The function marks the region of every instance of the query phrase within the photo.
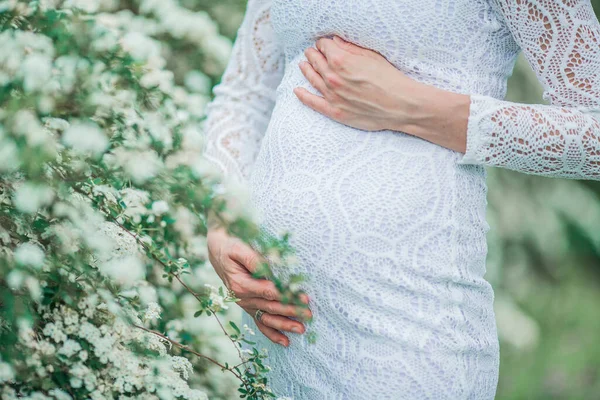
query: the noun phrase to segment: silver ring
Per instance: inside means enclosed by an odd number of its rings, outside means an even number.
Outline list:
[[[257,309],[257,311],[255,313],[255,319],[260,322],[261,322],[261,318],[262,316],[265,312],[263,310]]]

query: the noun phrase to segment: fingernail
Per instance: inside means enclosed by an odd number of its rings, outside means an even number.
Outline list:
[[[293,326],[291,330],[296,333],[302,333],[302,328],[301,328],[297,326]]]
[[[283,340],[282,340],[278,342],[279,344],[285,347],[287,346],[285,341]]]

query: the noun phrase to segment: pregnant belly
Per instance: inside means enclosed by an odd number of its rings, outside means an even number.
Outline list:
[[[263,225],[274,234],[289,232],[300,257],[307,257],[305,268],[327,264],[327,274],[337,274],[346,264],[342,261],[355,251],[361,254],[389,258],[394,261],[390,268],[416,273],[420,276],[454,280],[481,278],[484,272],[482,258],[486,259],[485,234],[488,228],[485,218],[485,178],[482,167],[457,165],[458,153],[401,132],[385,131],[367,132],[342,125],[306,107],[292,96],[281,96],[274,111],[251,176],[252,203],[262,217]],[[457,258],[470,258],[466,267],[476,270],[464,271],[457,267]],[[326,258],[338,259],[334,263]]]
[[[262,226],[274,236],[289,231],[291,244],[300,262],[292,266],[275,266],[275,272],[283,277],[291,273],[303,273],[309,278],[303,288],[311,298],[317,299],[311,308],[316,322],[315,331],[327,333],[320,350],[328,360],[339,357],[340,338],[352,331],[377,343],[370,351],[374,357],[387,357],[391,346],[414,349],[420,355],[425,348],[458,354],[495,346],[491,286],[484,280],[486,251],[485,176],[481,167],[456,165],[459,154],[403,133],[389,131],[365,132],[342,125],[309,109],[291,97],[278,102],[253,169],[250,182],[252,203],[262,217]],[[353,347],[353,338],[346,344]]]
[[[342,125],[311,110],[290,98],[279,102],[274,112],[251,176],[251,197],[253,205],[262,216],[262,226],[274,236],[288,231],[299,262],[291,266],[274,266],[275,272],[283,278],[292,273],[304,273],[309,279],[302,287],[314,301],[311,307],[315,320],[314,330],[321,333],[320,357],[329,360],[339,358],[340,346],[354,347],[359,340],[347,332],[353,332],[369,343],[369,356],[380,360],[390,357],[389,362],[425,352],[449,354],[452,359],[458,355],[494,352],[496,345],[491,286],[484,280],[486,251],[485,179],[480,168],[455,164],[459,154],[400,132],[365,132]],[[355,354],[354,350],[341,353]]]
[[[290,335],[290,350],[270,345],[266,339],[260,344],[268,347],[275,373],[273,382],[289,382],[289,371],[294,370],[295,381],[312,388],[322,382],[344,382],[357,398],[376,398],[376,394],[359,391],[371,387],[388,388],[392,381],[394,393],[407,393],[408,398],[419,398],[413,383],[418,379],[453,383],[447,398],[466,398],[474,381],[494,388],[497,374],[498,345],[493,312],[493,292],[488,282],[484,280],[486,248],[485,196],[486,192],[484,169],[476,166],[456,165],[460,154],[400,132],[365,132],[342,125],[307,108],[292,96],[281,93],[250,176],[251,202],[262,217],[262,226],[273,236],[288,231],[299,262],[294,265],[274,266],[275,273],[283,278],[292,273],[302,273],[309,279],[301,285],[310,298],[314,319],[309,329],[317,334],[316,345],[309,344],[303,335]],[[363,385],[361,368],[383,371]],[[334,398],[313,393],[301,398]]]

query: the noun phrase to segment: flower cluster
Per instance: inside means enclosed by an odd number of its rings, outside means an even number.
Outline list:
[[[175,0],[0,0],[0,262],[0,398],[39,399],[117,398],[176,399],[232,398],[241,393],[248,399],[273,398],[268,385],[266,354],[257,348],[249,354],[241,353],[241,343],[255,332],[221,320],[235,318],[236,311],[209,263],[206,249],[207,213],[214,213],[229,231],[275,259],[287,258],[292,252],[286,238],[269,237],[261,231],[243,205],[243,196],[230,190],[223,193],[220,173],[200,156],[204,144],[202,122],[212,86],[225,66],[231,47],[205,9],[188,9]],[[281,291],[297,296],[295,285],[274,279]]]

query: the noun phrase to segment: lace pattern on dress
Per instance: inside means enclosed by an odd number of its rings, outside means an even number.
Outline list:
[[[495,8],[504,18],[506,23],[544,88],[544,98],[550,101],[551,105],[523,105],[478,95],[471,96],[471,107],[467,135],[467,150],[460,164],[482,164],[502,167],[526,173],[556,177],[600,180],[600,25],[588,0],[496,0]]]
[[[207,106],[207,119],[205,123],[206,143],[204,154],[207,159],[215,163],[226,177],[243,181],[247,181],[269,121],[275,100],[275,90],[281,80],[283,73],[283,54],[274,37],[270,19],[270,1],[258,0],[251,0],[234,44],[232,57],[223,75],[221,83],[214,88],[215,99]]]

